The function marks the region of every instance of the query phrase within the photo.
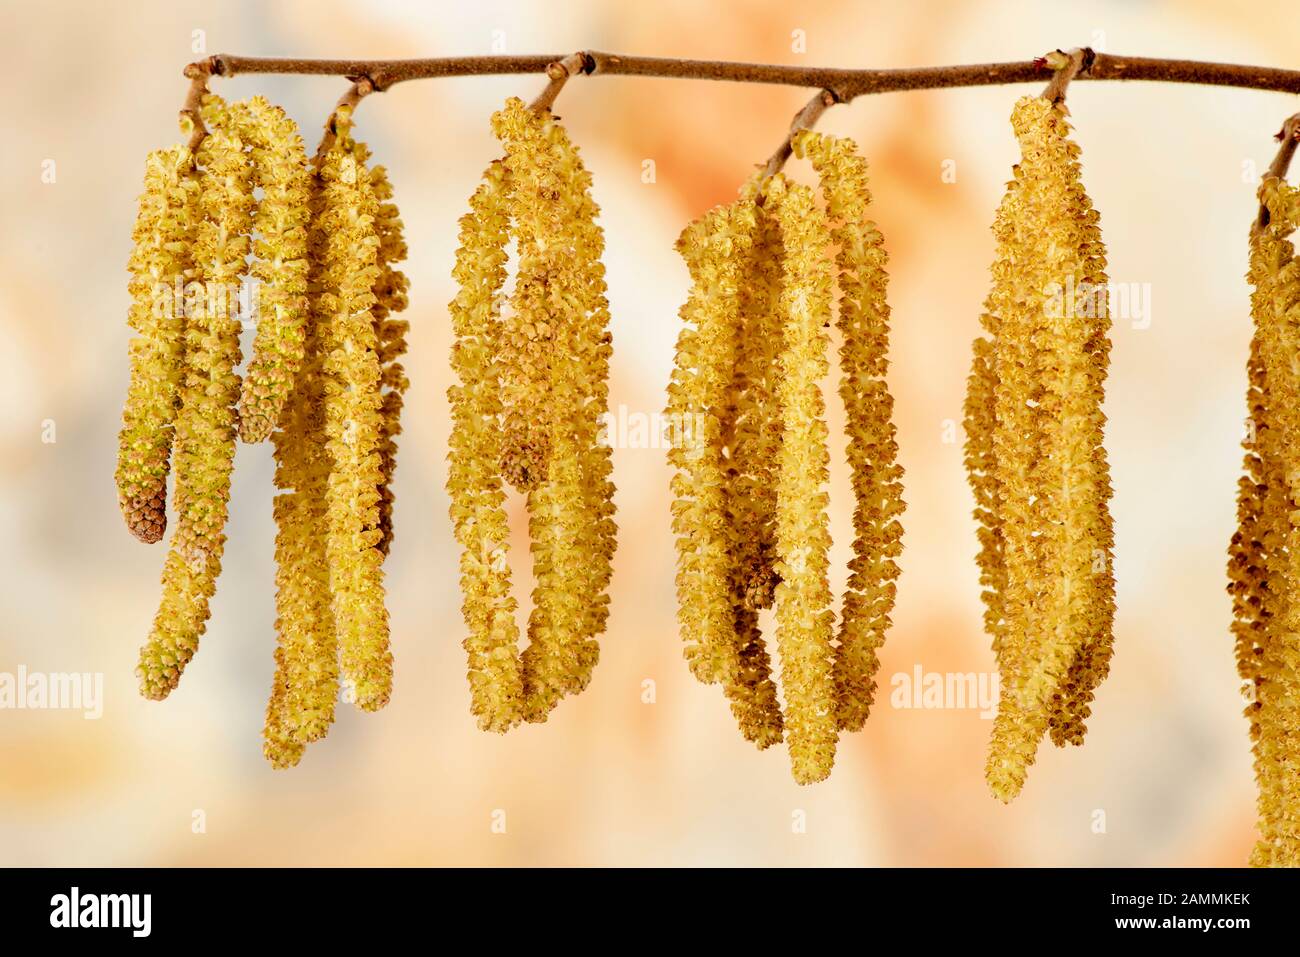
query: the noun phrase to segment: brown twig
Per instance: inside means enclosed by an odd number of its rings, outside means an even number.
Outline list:
[[[584,53],[578,52],[550,64],[545,71],[549,79],[548,84],[530,105],[532,111],[541,112],[551,110],[557,97],[570,78],[581,72],[586,72],[588,64]]]
[[[1281,143],[1279,149],[1265,174],[1265,178],[1270,177],[1281,179],[1285,177],[1300,144],[1300,112],[1288,118],[1275,138]],[[1261,204],[1258,216],[1253,228],[1254,232],[1262,231],[1270,223],[1270,215],[1266,206]]]
[[[1054,105],[1063,101],[1069,84],[1082,73],[1086,73],[1095,61],[1096,56],[1092,48],[1076,48],[1068,52],[1059,50],[1041,59],[1045,64],[1055,69],[1055,73],[1042,93],[1042,97]]]
[[[797,113],[792,121],[789,131],[782,143],[772,155],[764,168],[763,179],[768,179],[780,171],[792,153],[792,140],[799,131],[812,128],[824,112],[837,102],[835,94],[831,90],[825,89],[820,91]]]
[[[209,75],[206,60],[186,67],[184,74],[191,81],[179,115],[183,129],[187,124],[191,130],[188,147],[192,155],[196,152],[208,132],[201,116],[202,100],[208,91],[207,82]]]
[[[315,155],[318,167],[322,158],[334,144],[337,138],[337,121],[340,110],[347,109],[352,112],[364,97],[376,91],[372,81],[364,76],[355,81],[349,89],[340,98],[325,122],[325,130]]]
[[[627,75],[793,85],[831,90],[842,103],[861,95],[908,90],[979,86],[1041,81],[1049,68],[1042,59],[1014,62],[899,69],[843,69],[631,56],[583,50],[584,72],[590,75]],[[551,64],[564,59],[564,55],[488,56],[401,60],[337,60],[248,57],[221,53],[201,62],[213,75],[225,77],[256,73],[346,76],[354,80],[367,77],[376,91],[382,91],[399,82],[418,79],[472,75],[546,73]],[[1215,85],[1300,93],[1300,70],[1170,59],[1135,57],[1097,53],[1090,67],[1076,80],[1132,80]]]

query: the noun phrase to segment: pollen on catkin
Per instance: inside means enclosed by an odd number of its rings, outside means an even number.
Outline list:
[[[377,201],[367,187],[369,172],[358,159],[351,136],[351,110],[342,107],[335,115],[336,138],[320,160],[318,174],[321,196],[314,225],[322,259],[321,286],[313,303],[322,356],[326,446],[332,464],[326,491],[327,551],[341,676],[358,708],[371,711],[383,708],[391,695],[392,663],[383,578],[379,503],[383,472],[380,446],[383,426],[379,341],[372,312],[380,272],[377,260],[380,242],[376,230]]]
[[[895,462],[898,450],[892,418],[893,400],[884,377],[888,369],[889,311],[886,296],[886,254],[881,233],[867,215],[871,200],[865,163],[851,139],[837,138],[804,130],[792,139],[794,155],[808,157],[819,175],[836,246],[840,295],[838,325],[841,335],[839,392],[846,410],[847,454],[855,496],[853,556],[842,610],[834,670],[836,690],[837,723],[840,730],[855,731],[862,729],[873,703],[879,650],[889,626],[899,569],[896,559],[901,553],[902,468]]]
[[[784,330],[777,395],[782,417],[783,437],[778,459],[776,526],[777,571],[781,580],[776,590],[777,645],[781,656],[785,735],[796,783],[807,784],[822,780],[832,771],[837,737],[832,637],[833,615],[828,577],[829,534],[827,512],[828,451],[824,401],[818,383],[828,370],[826,327],[830,324],[832,271],[823,253],[831,238],[828,224],[808,187],[790,183],[779,173],[766,184],[766,203],[784,234],[783,286],[779,304]]]
[[[408,250],[403,233],[403,224],[397,207],[393,201],[393,189],[384,166],[374,166],[370,172],[370,187],[378,204],[375,225],[379,241],[377,256],[379,278],[374,289],[375,301],[372,311],[376,326],[383,392],[381,441],[380,446],[382,478],[380,486],[380,551],[387,557],[392,544],[394,497],[392,487],[397,461],[397,437],[401,432],[401,414],[409,381],[400,358],[406,353],[409,322],[393,317],[408,306],[409,279],[395,264],[406,259]]]
[[[1249,860],[1253,866],[1300,867],[1300,735],[1300,650],[1294,637],[1300,629],[1300,603],[1294,598],[1300,586],[1300,531],[1294,517],[1300,507],[1300,465],[1295,448],[1300,438],[1300,379],[1294,359],[1300,344],[1300,263],[1290,237],[1300,221],[1300,192],[1271,174],[1260,183],[1260,201],[1268,216],[1251,232],[1250,267],[1254,329],[1250,360],[1248,401],[1253,427],[1246,435],[1245,473],[1239,486],[1239,528],[1230,546],[1229,583],[1234,601],[1234,629],[1239,674],[1247,682],[1252,700],[1248,709],[1258,791],[1258,841]]]
[[[265,440],[275,427],[291,391],[304,351],[304,327],[308,309],[307,292],[310,171],[296,124],[280,109],[259,96],[230,106],[231,120],[249,146],[254,185],[263,191],[253,220],[255,259],[250,272],[257,285],[257,329],[239,403],[239,438],[250,443]]]
[[[448,486],[457,536],[462,548],[461,573],[472,710],[484,730],[505,731],[519,721],[542,722],[563,697],[585,689],[599,657],[598,635],[606,625],[615,533],[611,453],[602,433],[607,408],[611,342],[602,257],[604,242],[590,190],[591,180],[566,132],[547,111],[534,111],[512,97],[491,121],[506,154],[489,167],[463,221],[454,275],[461,289],[449,307],[456,336],[451,363],[459,381],[449,392],[456,427],[450,445]],[[503,504],[507,483],[525,492],[535,581],[526,648],[519,652],[507,552],[508,531]],[[518,251],[518,272],[510,308],[503,312],[500,299],[508,276],[506,247],[512,238]]]
[[[231,290],[239,287],[245,272],[254,203],[250,172],[237,126],[231,123],[223,101],[211,95],[204,100],[204,117],[210,131],[199,148],[200,181],[199,220],[192,249],[196,279],[204,288],[186,308],[184,372],[179,391],[180,404],[175,423],[175,507],[177,518],[162,576],[163,595],[150,637],[141,650],[138,672],[144,697],[162,699],[174,688],[195,652],[209,616],[209,604],[220,569],[235,443],[235,404],[239,395],[240,321],[230,310]]]
[[[1109,668],[1114,608],[1113,535],[1108,505],[1111,492],[1102,434],[1105,419],[1101,409],[1109,349],[1108,311],[1096,299],[1106,291],[1105,258],[1096,214],[1081,185],[1077,145],[1070,140],[1065,108],[1040,97],[1021,98],[1011,119],[1023,155],[994,221],[997,250],[983,323],[987,336],[976,342],[965,412],[968,434],[966,458],[980,526],[981,583],[985,585],[986,621],[1002,678],[999,712],[994,722],[986,775],[993,793],[1005,802],[1019,793],[1041,738],[1049,732],[1055,744],[1081,743],[1093,690]]]
[[[471,711],[483,731],[506,732],[522,719],[523,687],[518,649],[519,629],[515,619],[517,604],[510,593],[509,530],[504,505],[506,495],[499,467],[502,443],[500,425],[502,407],[495,354],[501,323],[498,301],[506,281],[509,220],[508,172],[503,161],[491,163],[470,201],[470,210],[460,221],[460,244],[453,273],[460,289],[448,307],[455,339],[451,354],[452,370],[459,382],[447,391],[452,414],[447,487],[454,530],[461,548],[460,571],[463,616],[470,631],[463,644],[468,656]]]
[[[180,385],[184,374],[184,285],[193,273],[191,247],[197,226],[199,181],[192,153],[186,146],[178,145],[150,153],[146,160],[143,190],[133,234],[134,247],[129,262],[131,304],[127,321],[137,335],[130,344],[130,383],[123,413],[116,478],[120,504],[129,530],[139,539],[149,544],[161,540],[166,526],[166,493]]]
[[[308,743],[324,737],[334,719],[339,689],[338,646],[333,614],[327,536],[327,494],[332,462],[326,444],[321,344],[319,330],[308,313],[303,326],[303,354],[291,391],[272,436],[276,459],[274,517],[277,527],[276,550],[276,664],[264,733],[264,755],[276,769],[297,765]],[[309,231],[309,287],[319,289],[323,286],[325,236],[317,230]],[[314,177],[308,207],[309,221],[318,217],[323,196]]]

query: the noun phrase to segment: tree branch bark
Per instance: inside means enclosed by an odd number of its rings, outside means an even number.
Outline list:
[[[638,76],[792,85],[829,89],[839,102],[849,102],[857,96],[896,91],[981,86],[1043,81],[1052,70],[1043,58],[1014,62],[898,69],[847,69],[633,56],[580,50],[584,74]],[[377,92],[409,80],[473,75],[546,73],[551,64],[565,60],[565,54],[482,56],[402,60],[341,60],[249,57],[219,53],[193,66],[222,77],[249,74],[337,75],[353,79],[368,78]],[[1127,80],[1201,84],[1300,93],[1300,71],[1257,66],[1093,53],[1092,62],[1075,77],[1076,82],[1094,80]]]

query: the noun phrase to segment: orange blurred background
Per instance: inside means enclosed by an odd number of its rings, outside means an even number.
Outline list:
[[[483,166],[498,153],[487,119],[507,96],[537,93],[539,76],[446,79],[403,84],[362,104],[357,131],[391,172],[411,248],[411,380],[397,482],[397,540],[387,570],[397,673],[393,704],[375,716],[342,709],[332,733],[291,772],[273,772],[261,757],[260,734],[274,646],[270,447],[239,448],[225,566],[207,635],[179,690],[161,705],[139,698],[132,669],[154,613],[164,546],[141,546],[122,527],[112,477],[126,370],[126,262],[145,152],[175,139],[184,63],[211,53],[372,57],[601,51],[817,65],[892,67],[1032,58],[1058,46],[1296,67],[1300,33],[1271,28],[1292,10],[1281,2],[1227,3],[573,3],[255,2],[5,3],[0,61],[7,92],[0,184],[0,671],[103,672],[103,718],[68,711],[0,710],[0,864],[941,865],[1238,865],[1254,842],[1252,764],[1228,629],[1224,550],[1233,529],[1249,325],[1245,235],[1255,209],[1253,173],[1273,156],[1272,134],[1296,104],[1286,94],[1150,84],[1076,83],[1069,96],[1089,190],[1102,215],[1112,280],[1151,290],[1150,325],[1117,319],[1107,403],[1117,537],[1117,650],[1083,749],[1043,748],[1022,796],[1008,807],[989,797],[982,778],[989,724],[976,709],[918,710],[890,706],[891,677],[914,672],[989,672],[994,663],[981,627],[971,503],[961,463],[960,406],[992,249],[988,226],[1016,153],[1007,118],[1020,87],[887,94],[831,109],[819,128],[853,136],[872,166],[876,215],[891,254],[892,387],[908,504],[902,579],[873,714],[863,733],[843,739],[833,778],[809,789],[792,784],[783,748],[757,753],[738,735],[720,692],[689,678],[675,628],[667,469],[661,448],[616,450],[620,538],[609,627],[592,687],[536,725],[499,737],[478,732],[468,711],[456,564],[445,495],[450,276],[458,218]],[[724,200],[777,144],[808,90],[603,76],[572,81],[557,107],[593,174],[605,232],[615,348],[611,403],[639,414],[661,409],[688,279],[672,245],[684,223]],[[231,99],[261,92],[290,110],[310,143],[346,82],[338,78],[246,76],[212,84]],[[852,512],[839,439],[831,490],[837,591],[842,588]]]

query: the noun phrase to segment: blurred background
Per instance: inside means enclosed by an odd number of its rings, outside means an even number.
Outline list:
[[[164,546],[141,546],[122,527],[112,476],[127,368],[126,265],[145,152],[175,140],[184,64],[211,53],[370,58],[600,51],[851,67],[893,67],[1024,59],[1061,47],[1297,67],[1300,34],[1270,27],[1293,10],[1282,2],[1228,3],[576,3],[259,2],[4,3],[0,69],[6,88],[0,190],[0,671],[103,673],[103,717],[59,710],[0,710],[0,864],[921,865],[1239,865],[1255,840],[1251,760],[1228,628],[1224,549],[1233,530],[1249,328],[1245,241],[1256,183],[1296,98],[1276,93],[1148,84],[1076,83],[1069,95],[1088,188],[1102,215],[1112,282],[1150,291],[1149,318],[1116,318],[1107,405],[1117,539],[1117,651],[1082,749],[1043,748],[1022,796],[1008,807],[991,799],[982,780],[989,724],[978,708],[914,709],[890,705],[894,675],[991,672],[973,556],[977,545],[961,460],[960,406],[992,249],[989,223],[1016,154],[1007,116],[1024,87],[889,93],[831,109],[819,128],[854,137],[873,168],[874,210],[891,254],[892,385],[908,504],[903,572],[874,712],[864,732],[843,739],[832,779],[809,789],[792,784],[783,747],[759,754],[739,737],[720,692],[689,678],[676,633],[666,467],[662,448],[616,449],[620,541],[610,622],[593,685],[542,724],[499,736],[478,732],[468,711],[456,564],[446,500],[448,302],[458,219],[482,169],[498,153],[487,120],[506,97],[540,91],[539,76],[448,79],[405,83],[362,104],[357,130],[391,172],[411,248],[411,379],[397,479],[396,543],[387,569],[397,676],[392,705],[374,716],[342,708],[333,732],[291,772],[273,772],[262,758],[260,736],[274,643],[270,446],[239,447],[226,558],[207,635],[180,688],[163,704],[140,699],[132,669],[155,612]],[[809,91],[664,79],[576,78],[557,107],[593,174],[605,232],[615,348],[611,403],[633,416],[661,410],[688,277],[672,246],[683,224],[723,201],[774,148]],[[310,145],[346,80],[251,76],[212,82],[228,98],[263,93],[297,118]],[[835,590],[843,588],[852,516],[840,440],[832,440]]]

